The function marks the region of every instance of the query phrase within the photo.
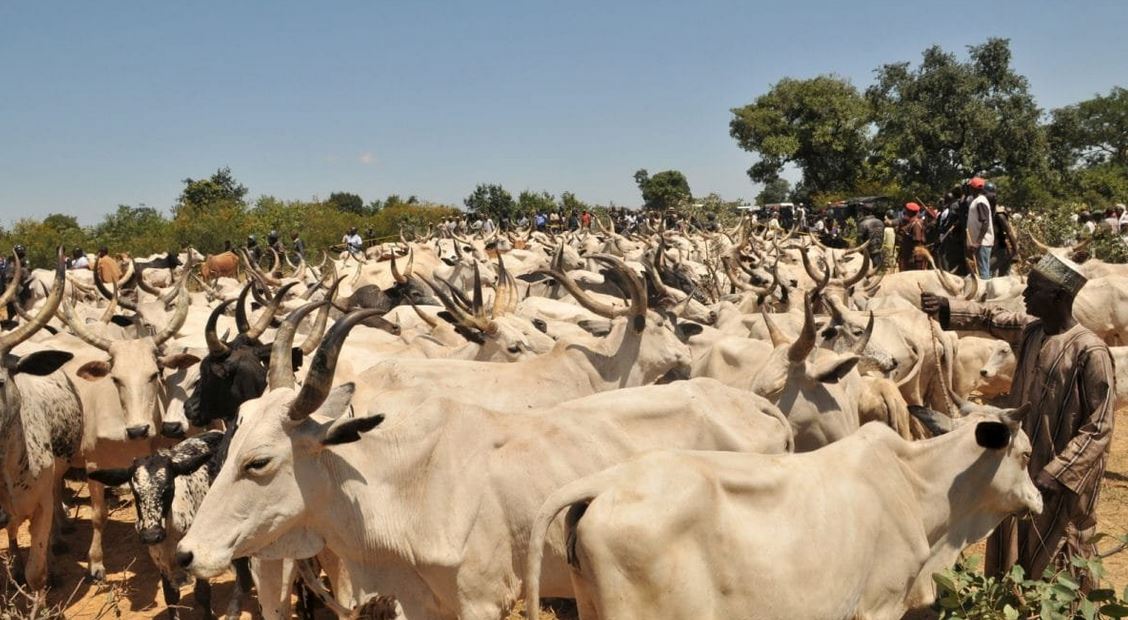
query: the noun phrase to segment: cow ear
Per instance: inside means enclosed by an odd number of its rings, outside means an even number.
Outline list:
[[[822,383],[836,383],[846,376],[849,372],[853,370],[860,360],[860,357],[856,355],[846,355],[835,359],[814,364],[814,368],[811,374],[813,378]]]
[[[995,450],[1002,449],[1009,445],[1011,437],[1011,430],[1005,423],[990,421],[986,421],[977,423],[975,431],[976,439],[978,445],[985,448]]]
[[[953,429],[954,425],[953,421],[951,417],[927,407],[915,405],[909,405],[908,408],[910,414],[922,423],[925,427],[933,436],[937,436],[948,433]]]
[[[578,322],[578,326],[594,336],[601,337],[605,336],[611,332],[611,320],[601,320],[583,319]]]
[[[194,355],[187,353],[178,353],[159,357],[157,361],[160,367],[164,369],[181,369],[189,367],[200,362],[200,358]]]
[[[341,418],[333,422],[329,427],[320,443],[324,446],[340,445],[360,440],[360,434],[371,430],[383,422],[385,416],[381,414],[357,418]]]
[[[682,322],[677,324],[676,330],[680,339],[684,342],[689,340],[692,337],[700,334],[703,332],[703,328],[700,324],[689,322]]]
[[[111,372],[111,364],[106,361],[92,361],[82,365],[78,370],[76,374],[80,377],[88,381],[95,381],[105,377]]]
[[[55,350],[41,350],[18,358],[14,368],[14,372],[37,376],[44,376],[54,372],[74,357],[72,353]]]
[[[291,363],[292,367],[295,372],[301,369],[303,362],[303,353],[301,347],[293,347],[291,351]]]
[[[123,328],[128,327],[134,325],[134,320],[130,317],[115,314],[111,317],[110,322]]]
[[[1016,428],[1022,426],[1025,422],[1028,413],[1031,407],[1031,405],[1028,401],[1017,408],[1005,410],[1002,414],[1004,422],[1014,425]]]
[[[325,401],[317,411],[318,414],[335,419],[342,417],[349,409],[350,402],[355,391],[355,385],[352,381],[338,386],[332,389]]]
[[[116,468],[112,469],[105,469],[95,470],[87,472],[88,477],[106,486],[120,486],[128,483],[131,477],[131,473],[129,469],[121,468]]]

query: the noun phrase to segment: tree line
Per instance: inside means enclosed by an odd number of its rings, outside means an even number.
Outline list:
[[[740,147],[758,156],[747,175],[765,186],[760,201],[773,202],[786,198],[817,205],[854,195],[884,195],[933,202],[972,175],[987,176],[996,183],[1008,206],[1024,209],[1066,202],[1091,211],[1128,199],[1128,90],[1118,86],[1087,100],[1047,112],[1040,109],[1029,91],[1029,81],[1013,69],[1009,40],[996,38],[969,48],[966,60],[935,45],[925,50],[918,65],[901,61],[876,68],[874,82],[862,90],[843,78],[827,74],[808,79],[784,78],[747,105],[733,109],[729,130]],[[802,178],[793,189],[780,175],[788,166],[797,169]]]

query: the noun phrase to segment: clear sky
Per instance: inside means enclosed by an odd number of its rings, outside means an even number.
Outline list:
[[[480,182],[499,182],[516,195],[521,190],[573,191],[585,201],[634,205],[640,201],[632,176],[638,168],[683,170],[695,194],[753,199],[758,189],[744,173],[754,160],[728,136],[729,109],[749,102],[782,77],[838,73],[863,89],[882,63],[919,60],[922,49],[935,43],[959,53],[993,35],[1011,38],[1015,67],[1029,78],[1038,103],[1047,110],[1128,84],[1128,3],[1123,0],[987,2],[663,2],[492,2],[331,2],[7,2],[0,4],[0,224],[53,212],[71,213],[89,225],[120,203],[169,208],[187,177],[201,178],[226,165],[256,195],[303,200],[349,190],[368,200],[394,193],[457,204]]]

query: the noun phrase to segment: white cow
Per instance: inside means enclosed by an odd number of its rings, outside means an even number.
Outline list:
[[[1020,426],[1024,409],[975,413],[948,435],[910,443],[880,424],[869,424],[851,436],[810,454],[766,455],[681,451],[654,452],[572,483],[553,493],[540,509],[530,537],[526,584],[530,619],[539,611],[538,571],[547,531],[559,512],[571,506],[566,519],[573,582],[581,619],[650,620],[826,619],[899,619],[907,610],[929,605],[936,597],[931,575],[953,565],[963,547],[987,536],[1008,514],[1042,510],[1042,498],[1026,471],[1031,445]]]

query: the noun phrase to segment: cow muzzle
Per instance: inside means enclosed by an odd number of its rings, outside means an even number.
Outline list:
[[[169,438],[183,438],[187,432],[184,424],[180,422],[162,422],[161,431],[162,436]]]
[[[131,440],[135,440],[148,438],[150,433],[150,427],[148,424],[139,426],[129,427],[126,430],[127,437]]]
[[[139,537],[142,543],[146,545],[154,545],[163,541],[166,537],[166,533],[163,527],[151,527],[143,529],[139,533]]]

